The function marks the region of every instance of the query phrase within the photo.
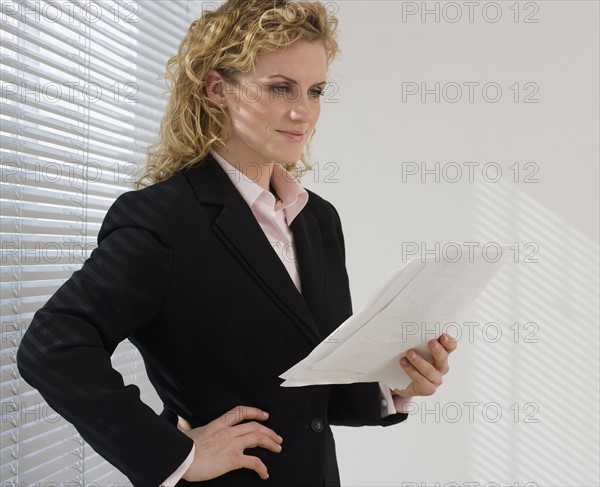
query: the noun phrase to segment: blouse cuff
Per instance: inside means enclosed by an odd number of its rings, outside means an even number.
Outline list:
[[[194,457],[195,453],[195,444],[194,444],[188,456],[176,471],[167,478],[161,485],[161,487],[174,487],[184,475],[193,462]]]

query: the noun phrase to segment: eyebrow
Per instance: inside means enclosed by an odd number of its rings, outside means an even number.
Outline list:
[[[278,74],[276,74],[271,76],[268,78],[280,77],[285,79],[290,82],[294,84],[298,84],[298,82],[284,75]],[[320,81],[322,82],[314,83],[316,85],[327,84],[327,81]]]

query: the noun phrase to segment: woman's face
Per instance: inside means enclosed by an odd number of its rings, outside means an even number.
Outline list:
[[[320,98],[326,83],[327,69],[326,53],[322,43],[299,41],[289,47],[260,55],[255,64],[255,70],[241,76],[238,85],[223,84],[224,101],[231,123],[229,128],[231,136],[227,141],[226,157],[231,161],[241,164],[270,162],[289,163],[298,161],[305,146],[314,130],[320,114],[321,104]]]

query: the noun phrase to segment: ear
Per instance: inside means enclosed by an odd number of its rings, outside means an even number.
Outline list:
[[[205,78],[205,89],[208,96],[213,101],[217,104],[221,104],[224,99],[224,84],[225,82],[219,73],[215,70],[210,70],[207,74]]]

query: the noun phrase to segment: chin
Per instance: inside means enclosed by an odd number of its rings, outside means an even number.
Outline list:
[[[278,150],[276,149],[271,152],[271,156],[270,160],[281,162],[286,164],[299,161],[303,150],[304,146],[301,148],[297,146],[295,147],[285,147]]]

